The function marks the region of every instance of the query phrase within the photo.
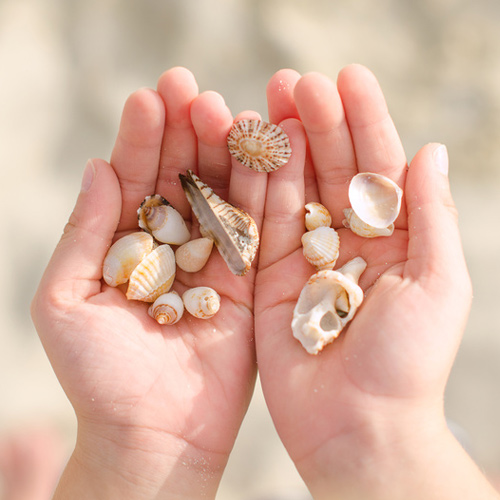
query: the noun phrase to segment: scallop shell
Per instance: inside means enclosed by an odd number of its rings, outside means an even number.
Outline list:
[[[311,231],[319,227],[330,227],[332,222],[332,218],[327,208],[318,202],[310,202],[305,205],[306,212],[305,219],[305,225],[307,230]]]
[[[143,232],[136,232],[125,236],[116,241],[109,249],[103,263],[103,279],[109,285],[115,287],[128,281],[131,274],[135,268],[153,249],[154,241],[151,235]]]
[[[189,313],[197,318],[204,319],[209,319],[217,313],[220,307],[220,296],[215,290],[209,287],[204,287],[202,286],[189,289],[183,294],[182,298],[185,308]]]
[[[356,214],[362,221],[371,226],[377,228],[386,228],[392,224],[396,219],[399,213],[401,207],[403,191],[394,181],[380,174],[370,173],[360,173],[353,177],[349,186],[349,198],[352,208]]]
[[[293,313],[292,326],[293,336],[300,341],[305,350],[311,354],[317,354],[337,337],[348,322],[353,318],[356,311],[362,302],[364,297],[362,289],[357,284],[359,277],[366,267],[366,263],[362,258],[358,257],[347,263],[341,268],[336,271],[330,270],[319,271],[310,278],[302,290]]]
[[[303,234],[302,239],[303,253],[306,260],[318,270],[333,269],[338,258],[339,254],[339,249],[340,243],[338,234],[334,228],[322,226]]]
[[[180,246],[175,252],[176,262],[178,267],[187,272],[196,272],[202,269],[207,262],[213,247],[213,240],[209,238],[204,237],[200,238],[194,239]]]
[[[227,144],[230,152],[239,162],[248,167],[259,172],[271,172],[280,168],[287,163],[291,155],[291,150],[289,138],[286,134],[279,126],[260,120],[241,120],[234,123],[229,133],[227,140]]]
[[[343,210],[345,218],[342,222],[345,228],[349,228],[356,234],[363,237],[368,238],[372,238],[384,236],[391,236],[394,230],[394,224],[391,224],[387,227],[383,228],[377,228],[369,225],[362,221],[356,214],[352,208],[348,208]]]
[[[188,170],[186,175],[179,175],[183,188],[194,212],[200,223],[200,230],[203,235],[213,240],[232,273],[239,275],[243,275],[249,270],[257,252],[259,241],[259,237],[257,225],[250,215],[225,201],[214,193],[212,189],[200,180],[192,171]]]
[[[190,240],[190,232],[184,220],[179,212],[164,198],[157,194],[145,198],[141,204],[137,212],[139,226],[146,231],[154,236],[154,238],[163,243],[178,245],[185,243]]]
[[[130,276],[127,296],[128,300],[137,300],[147,302],[154,302],[160,295],[169,291],[175,278],[176,266],[174,253],[169,245],[165,244],[159,246],[146,256],[134,270]]]
[[[148,309],[148,314],[157,321],[160,325],[172,325],[178,322],[181,318],[184,311],[184,307],[182,299],[177,292],[172,291],[167,293],[160,295]]]

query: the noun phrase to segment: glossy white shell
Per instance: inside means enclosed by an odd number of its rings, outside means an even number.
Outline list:
[[[131,274],[137,265],[153,250],[154,242],[152,236],[143,232],[136,232],[125,236],[116,241],[109,249],[103,263],[103,279],[109,285],[115,287],[128,281]]]
[[[182,299],[184,303],[184,306],[189,313],[197,318],[204,319],[208,319],[214,316],[219,311],[220,305],[220,296],[215,290],[209,287],[204,287],[202,286],[189,289],[183,294]]]
[[[353,317],[357,309],[362,302],[364,297],[362,289],[356,284],[360,275],[366,267],[366,262],[358,256],[336,271],[330,270],[319,271],[310,278],[302,290],[293,313],[292,326],[293,336],[300,341],[305,350],[311,354],[317,354],[328,344],[338,337],[343,328]]]
[[[332,218],[327,208],[323,205],[318,202],[310,202],[305,205],[306,212],[305,217],[305,225],[307,230],[311,231],[320,227],[330,227],[332,222]]]
[[[194,239],[180,246],[175,252],[176,262],[179,268],[187,272],[196,272],[202,269],[207,262],[211,253],[213,246],[213,239],[203,237],[203,238]]]
[[[339,255],[339,249],[340,243],[338,234],[334,228],[322,226],[311,231],[304,233],[301,239],[303,249],[303,253],[306,260],[318,270],[331,269],[334,267]]]
[[[181,318],[184,311],[184,307],[182,299],[177,292],[172,291],[167,293],[160,295],[148,309],[148,314],[157,321],[160,325],[172,325],[178,322]]]
[[[372,238],[384,236],[391,236],[394,230],[394,224],[390,224],[388,227],[382,228],[377,228],[369,225],[362,221],[351,208],[348,208],[343,210],[345,218],[342,222],[345,227],[351,229],[354,233],[366,238]]]

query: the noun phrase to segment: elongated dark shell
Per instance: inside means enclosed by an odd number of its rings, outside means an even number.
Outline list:
[[[186,175],[179,175],[185,193],[194,213],[198,219],[204,236],[213,239],[221,255],[224,259],[232,273],[238,275],[244,275],[250,268],[257,251],[259,243],[259,237],[257,225],[250,215],[227,202],[214,193],[212,189],[198,178],[192,171],[188,170]]]

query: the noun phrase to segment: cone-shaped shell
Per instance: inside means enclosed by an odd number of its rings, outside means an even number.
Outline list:
[[[176,268],[174,252],[169,245],[165,244],[158,247],[145,257],[132,273],[129,280],[129,284],[126,297],[130,300],[137,300],[147,302],[153,302],[162,294],[168,292],[171,287],[175,277]]]
[[[227,139],[227,143],[229,151],[239,162],[248,167],[259,172],[271,172],[281,167],[287,163],[291,155],[291,149],[289,139],[285,132],[281,128],[276,125],[259,120],[241,120],[234,123],[230,131]]]
[[[403,191],[394,181],[380,174],[370,173],[360,173],[353,177],[349,186],[349,199],[353,210],[360,219],[367,224],[376,228],[386,228],[395,221],[400,211]]]
[[[188,242],[180,246],[175,252],[177,266],[181,269],[187,272],[196,272],[202,269],[207,262],[213,247],[213,239],[203,237],[191,240]]]
[[[303,234],[302,239],[303,253],[306,260],[318,270],[333,269],[338,258],[339,254],[339,247],[340,243],[338,234],[333,228],[322,226]]]
[[[350,229],[356,234],[363,237],[368,238],[372,238],[384,236],[391,236],[394,230],[394,224],[390,224],[388,227],[382,228],[377,228],[369,225],[362,221],[351,208],[348,208],[343,210],[345,218],[342,222],[345,227]]]
[[[257,252],[259,241],[258,229],[254,220],[245,212],[235,207],[215,194],[211,188],[200,180],[192,171],[188,170],[186,175],[179,175],[183,188],[194,212],[200,223],[200,230],[203,235],[212,239],[231,271],[237,275],[243,275],[249,270]]]
[[[331,215],[326,207],[320,203],[316,202],[310,202],[305,205],[306,212],[305,217],[305,225],[307,230],[311,231],[319,227],[330,227],[332,220]]]
[[[182,299],[177,292],[172,291],[167,293],[160,295],[148,309],[148,314],[157,321],[160,325],[172,325],[178,322],[181,318],[184,311],[184,307]]]
[[[182,298],[184,306],[189,313],[197,318],[204,319],[209,319],[217,313],[220,307],[220,297],[216,291],[209,287],[202,287],[189,288],[183,295]]]
[[[136,232],[125,236],[116,241],[109,249],[103,263],[103,279],[109,285],[115,287],[128,281],[131,274],[137,265],[153,250],[154,242],[152,236],[143,232]]]

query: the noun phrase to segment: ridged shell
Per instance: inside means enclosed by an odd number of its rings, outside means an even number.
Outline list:
[[[303,234],[302,239],[303,253],[306,260],[318,270],[331,269],[334,267],[339,255],[339,247],[340,243],[338,234],[333,228],[322,226]]]
[[[330,227],[332,222],[332,218],[328,210],[325,206],[318,202],[310,202],[305,205],[306,212],[305,217],[305,225],[307,230],[311,231],[319,227]]]
[[[360,219],[367,224],[376,228],[386,228],[395,221],[399,213],[401,207],[403,191],[394,181],[380,174],[370,173],[360,173],[353,177],[349,186],[349,199],[353,210]]]
[[[209,238],[204,237],[191,240],[188,242],[180,246],[175,252],[177,266],[181,269],[187,272],[196,272],[202,269],[207,262],[211,253],[213,246],[213,240]]]
[[[160,295],[148,309],[148,314],[157,321],[160,325],[172,325],[178,322],[181,318],[184,311],[184,307],[182,299],[177,292],[172,291],[167,293]]]
[[[189,288],[183,295],[182,298],[185,308],[189,313],[197,318],[204,319],[208,319],[214,316],[218,311],[220,307],[220,296],[215,290],[209,287],[202,287]]]
[[[394,230],[394,224],[389,225],[388,227],[382,228],[376,228],[365,223],[357,216],[353,209],[349,208],[343,210],[345,218],[342,222],[345,228],[349,228],[356,234],[363,237],[368,238],[372,238],[384,236],[391,236]]]
[[[169,291],[175,278],[176,266],[174,253],[169,245],[165,244],[159,246],[144,258],[139,265],[135,268],[130,277],[127,293],[128,300],[137,300],[147,302],[154,302],[160,295]]]
[[[287,163],[291,155],[291,150],[289,138],[286,134],[279,126],[260,120],[241,120],[234,123],[230,131],[227,139],[227,143],[229,151],[239,162],[248,167],[259,172],[271,172],[278,169]]]
[[[227,202],[214,193],[212,189],[198,178],[192,171],[188,170],[186,175],[179,175],[185,193],[194,213],[198,219],[201,226],[200,230],[203,235],[213,240],[232,273],[239,275],[243,275],[249,270],[257,252],[259,241],[259,237],[257,225],[250,215]]]
[[[160,195],[156,194],[157,195],[147,196],[141,204],[137,212],[139,226],[146,231],[154,236],[154,238],[163,243],[178,245],[185,243],[190,240],[190,232],[184,220],[178,211],[174,207],[169,204],[167,200]]]
[[[149,234],[142,232],[136,232],[125,236],[116,241],[109,249],[103,263],[103,279],[109,285],[115,287],[128,281],[131,274],[137,265],[152,251],[154,244],[153,238]]]
[[[293,336],[300,341],[305,350],[311,354],[317,354],[337,337],[345,326],[354,316],[357,309],[362,302],[364,297],[363,291],[357,284],[360,275],[366,267],[366,262],[358,256],[336,271],[330,270],[319,271],[310,278],[302,290],[293,313],[292,326]]]

